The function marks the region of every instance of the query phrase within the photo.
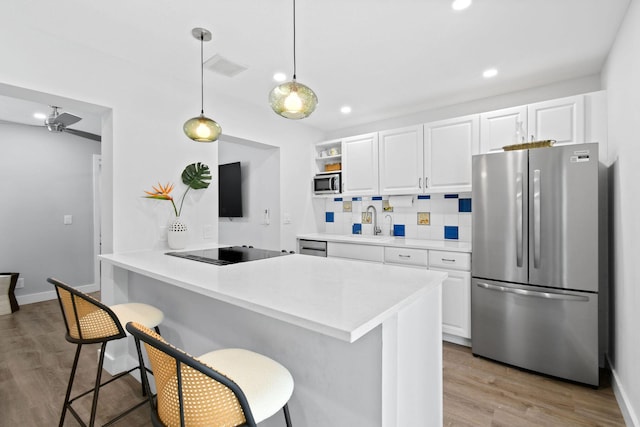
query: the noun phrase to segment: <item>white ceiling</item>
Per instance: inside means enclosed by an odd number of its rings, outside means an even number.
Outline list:
[[[312,116],[303,121],[326,132],[455,103],[531,88],[600,72],[630,0],[475,0],[467,11],[456,12],[451,9],[451,0],[297,0],[297,80],[311,87],[318,94],[319,104]],[[268,93],[275,84],[271,77],[278,71],[292,73],[292,0],[118,0],[104,1],[68,0],[55,2],[55,8],[43,0],[30,0],[29,23],[62,39],[72,41],[164,74],[168,78],[199,78],[199,44],[191,35],[191,28],[204,27],[213,32],[213,41],[204,44],[205,60],[216,54],[247,67],[247,71],[231,78],[205,71],[206,98],[221,92],[264,107],[265,114],[273,114],[267,106]],[[0,97],[0,119],[25,121],[20,115],[32,115],[31,105],[6,104],[9,98]],[[88,128],[90,112],[65,110],[87,118],[72,127],[93,132],[100,130]],[[498,76],[489,80],[482,78],[482,71],[495,66],[499,71]],[[341,105],[350,105],[354,111],[347,117],[339,112]]]

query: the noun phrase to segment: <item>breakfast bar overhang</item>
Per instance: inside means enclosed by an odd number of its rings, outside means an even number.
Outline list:
[[[163,336],[170,342],[195,355],[220,348],[239,347],[259,352],[280,362],[290,370],[296,383],[289,405],[294,425],[307,427],[368,426],[397,427],[411,425],[442,426],[442,380],[441,287],[447,273],[381,264],[308,256],[296,254],[238,264],[219,266],[165,255],[163,251],[146,251],[99,256],[102,262],[102,300],[109,305],[131,301],[150,303],[164,311],[166,320],[160,326]],[[105,366],[113,374],[135,363],[135,350],[132,341],[121,340],[107,346]],[[265,426],[285,425],[279,413],[261,424]]]

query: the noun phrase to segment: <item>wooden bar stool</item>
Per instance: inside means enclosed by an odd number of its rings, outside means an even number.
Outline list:
[[[157,398],[155,402],[148,389],[149,385],[145,375],[142,382],[147,389],[152,410],[151,423],[156,427],[176,426],[209,427],[254,426],[282,409],[287,427],[292,427],[287,404],[293,392],[294,382],[288,370],[276,361],[254,352],[242,349],[224,349],[210,352],[196,358],[166,342],[162,337],[143,325],[129,322],[126,327],[136,340],[144,341],[156,382]]]
[[[101,387],[127,375],[137,369],[141,370],[141,377],[147,379],[139,344],[136,340],[139,361],[137,366],[125,372],[121,372],[106,382],[101,383],[101,378],[105,352],[107,342],[125,337],[129,334],[122,327],[130,321],[135,321],[155,330],[159,334],[158,326],[164,318],[162,311],[149,305],[136,303],[120,304],[108,307],[92,297],[56,279],[48,278],[47,281],[55,286],[67,332],[65,337],[67,341],[77,344],[77,348],[69,380],[59,426],[63,426],[67,409],[83,427],[87,425],[79,416],[72,406],[73,402],[79,398],[93,392],[93,398],[89,426],[93,427],[95,422],[99,391]],[[95,343],[101,343],[99,360],[94,388],[71,398],[71,392],[82,345]],[[120,414],[104,425],[109,426],[149,400],[145,399]],[[143,386],[143,396],[149,390]]]
[[[0,273],[0,315],[12,313],[19,310],[19,306],[14,292],[18,281],[19,273]]]

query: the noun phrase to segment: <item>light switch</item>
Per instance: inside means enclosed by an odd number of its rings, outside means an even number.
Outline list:
[[[64,225],[71,225],[72,223],[72,215],[64,215],[64,219],[63,221]]]

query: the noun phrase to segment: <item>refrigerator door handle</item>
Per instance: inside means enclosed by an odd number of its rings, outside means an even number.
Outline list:
[[[541,196],[540,191],[541,187],[540,182],[541,176],[540,169],[534,170],[533,187],[534,216],[533,224],[534,256],[534,268],[540,268],[541,244]]]
[[[513,288],[490,284],[482,282],[477,282],[478,287],[490,290],[507,293],[511,293],[529,297],[533,297],[556,300],[575,301],[589,301],[589,298],[586,296],[570,294],[547,292],[534,291],[516,288]]]
[[[516,228],[516,255],[517,267],[523,267],[523,221],[524,201],[523,194],[524,190],[523,185],[523,174],[518,172],[516,180]]]

